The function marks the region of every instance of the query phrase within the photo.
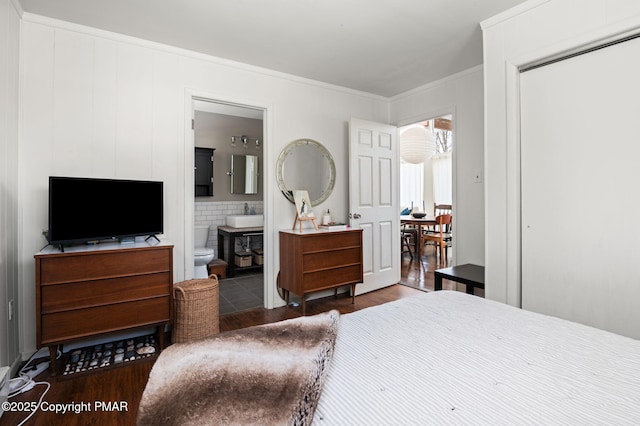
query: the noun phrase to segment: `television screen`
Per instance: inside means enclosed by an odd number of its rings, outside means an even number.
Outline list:
[[[50,244],[57,244],[132,237],[146,235],[154,235],[163,233],[163,182],[150,181],[59,177],[49,177],[49,221],[48,238]]]

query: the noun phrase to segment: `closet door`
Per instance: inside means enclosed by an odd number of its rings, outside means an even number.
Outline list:
[[[640,243],[640,39],[634,39],[524,72],[520,74],[521,105],[522,308],[552,315],[630,336],[640,339]]]

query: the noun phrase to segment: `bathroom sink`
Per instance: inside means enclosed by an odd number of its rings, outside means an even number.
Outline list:
[[[263,226],[263,221],[264,219],[262,213],[257,215],[230,215],[226,217],[226,225],[229,226],[238,228]]]

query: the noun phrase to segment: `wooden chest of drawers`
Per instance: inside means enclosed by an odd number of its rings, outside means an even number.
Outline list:
[[[289,292],[299,295],[302,300],[302,310],[304,315],[306,311],[306,294],[327,289],[336,289],[341,286],[350,285],[352,293],[352,302],[354,302],[355,288],[356,284],[363,282],[362,243],[362,229],[348,229],[336,231],[314,230],[294,231],[280,231],[280,268],[279,285],[284,291],[287,303],[289,302]]]
[[[164,346],[164,325],[170,324],[172,318],[173,262],[171,245],[145,246],[136,247],[90,250],[79,250],[62,253],[57,251],[35,254],[36,278],[36,335],[38,348],[48,345],[53,359],[59,344],[106,333],[148,326],[157,326],[160,349]]]

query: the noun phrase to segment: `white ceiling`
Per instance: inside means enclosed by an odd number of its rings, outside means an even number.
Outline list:
[[[19,0],[24,11],[166,44],[303,77],[384,96],[392,96],[475,66],[482,63],[482,39],[479,22],[525,1],[519,0]]]

